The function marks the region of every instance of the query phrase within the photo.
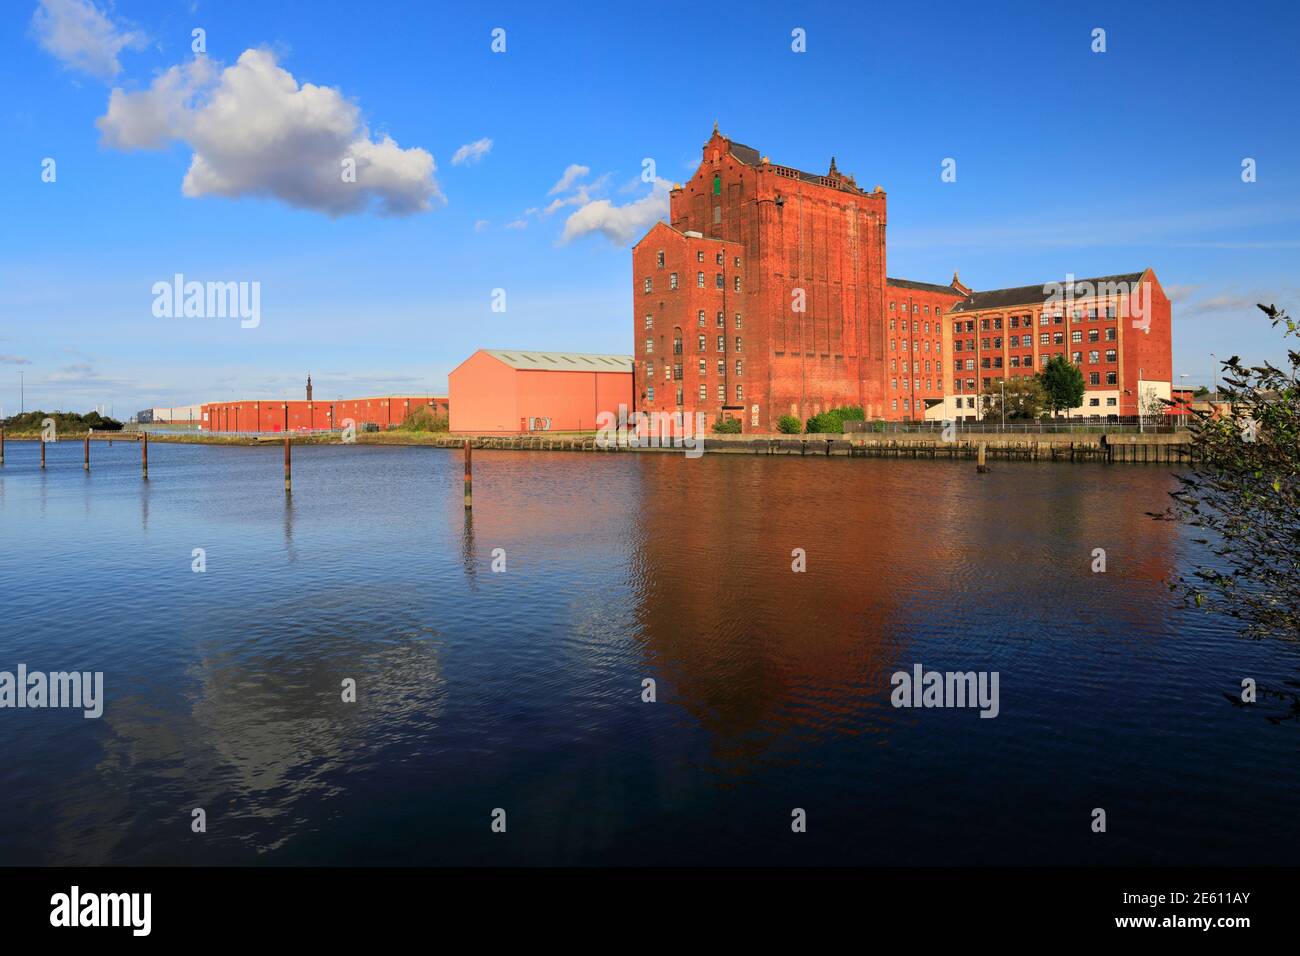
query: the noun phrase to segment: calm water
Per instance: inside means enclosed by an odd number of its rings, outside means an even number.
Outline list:
[[[1232,706],[1243,675],[1276,687],[1300,673],[1300,645],[1242,640],[1211,616],[1175,608],[1162,580],[1196,553],[1185,532],[1142,516],[1163,506],[1173,478],[1159,467],[1000,463],[978,480],[970,463],[482,452],[476,459],[474,520],[465,524],[459,452],[350,446],[295,449],[293,501],[284,501],[280,449],[153,445],[150,482],[140,482],[135,444],[95,445],[93,475],[82,474],[80,443],[51,445],[47,472],[37,471],[37,444],[9,442],[0,484],[0,670],[104,670],[107,702],[100,721],[62,710],[0,710],[0,863],[577,864],[1296,863],[1300,855],[1300,727],[1267,721],[1281,705]],[[980,720],[975,710],[895,710],[889,703],[889,674],[919,662],[932,669],[999,671],[1001,716]],[[1090,833],[1091,808],[1107,809],[1109,833]],[[1108,573],[1091,574],[1092,548],[1107,549]],[[807,810],[808,833],[790,833],[793,807]],[[791,573],[791,549],[807,549],[807,573]],[[208,833],[190,832],[192,808],[206,809]],[[505,808],[509,832],[491,834],[490,813]],[[344,678],[357,680],[358,703],[339,700]],[[644,678],[657,681],[658,702],[640,701]],[[206,549],[207,573],[191,571],[193,548]],[[505,549],[506,573],[490,568],[496,548]]]

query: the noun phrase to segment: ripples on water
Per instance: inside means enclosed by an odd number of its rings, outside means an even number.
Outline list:
[[[98,722],[73,711],[0,710],[0,863],[612,863],[625,864],[1296,863],[1297,729],[1226,701],[1245,675],[1276,686],[1300,670],[1295,644],[1242,641],[1213,617],[1176,608],[1162,581],[1196,553],[1182,530],[1143,517],[1163,505],[1174,480],[1159,467],[1000,463],[978,479],[969,463],[707,456],[484,453],[476,459],[474,520],[463,519],[460,454],[427,448],[303,447],[294,450],[294,497],[281,493],[280,449],[153,445],[150,482],[140,482],[135,444],[93,445],[93,474],[82,474],[80,443],[50,445],[48,471],[37,471],[37,445],[10,441],[0,481],[0,670],[104,670],[107,704]],[[918,662],[937,670],[999,670],[1001,716],[982,721],[974,710],[893,710],[888,675]],[[508,834],[494,837],[488,825],[493,807],[508,810]],[[1091,808],[1107,809],[1109,833],[1090,833]],[[791,808],[807,810],[808,833],[790,833]],[[208,833],[190,833],[192,808],[207,810]],[[1091,574],[1092,549],[1107,549],[1108,573]],[[656,679],[658,703],[641,703],[641,681]],[[341,703],[340,681],[354,678],[358,703]],[[192,548],[206,549],[207,573],[191,572]],[[792,549],[806,549],[807,573],[791,573]],[[494,548],[505,549],[507,573],[491,572]]]

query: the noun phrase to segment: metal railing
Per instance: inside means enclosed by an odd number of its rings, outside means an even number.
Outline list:
[[[1171,434],[1187,430],[1188,423],[1180,421],[1170,421],[1167,416],[1153,416],[1141,421],[1135,416],[1116,417],[1116,420],[1098,419],[1083,419],[1039,421],[1013,421],[962,419],[946,421],[844,421],[844,434],[917,434],[940,433],[949,426],[958,433],[1053,434],[1119,434],[1130,433]]]

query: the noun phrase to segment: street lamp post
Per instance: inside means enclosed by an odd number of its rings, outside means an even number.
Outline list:
[[[1005,376],[1001,381],[1001,401],[1002,421],[1002,425],[1005,429],[1006,420],[1005,407]]]
[[[1137,401],[1140,433],[1144,433],[1144,419],[1142,411],[1142,388],[1143,370],[1140,366],[1137,384]]]

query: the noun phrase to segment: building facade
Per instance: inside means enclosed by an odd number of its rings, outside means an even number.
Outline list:
[[[715,126],[693,178],[671,189],[669,221],[656,223],[633,248],[634,398],[636,410],[705,415],[707,422],[736,417],[745,431],[772,432],[784,414],[804,419],[835,406],[860,406],[869,420],[978,417],[980,403],[970,401],[1002,375],[1034,373],[1049,354],[1076,356],[1089,387],[1080,414],[1138,414],[1138,390],[1168,398],[1171,379],[1169,303],[1151,270],[1109,280],[1131,280],[1146,292],[1109,287],[1084,302],[1066,289],[1062,307],[1116,311],[1108,325],[1098,318],[1094,343],[1086,319],[1060,330],[1068,334],[1040,349],[1037,323],[1029,344],[1022,344],[1024,315],[1040,324],[1052,284],[980,293],[962,284],[956,273],[948,286],[886,276],[887,195],[879,185],[866,192],[831,159],[827,174],[814,174],[775,164],[755,149],[724,137]],[[1017,320],[1015,345],[1011,345],[1011,312]],[[1072,284],[1081,292],[1090,279]],[[1138,325],[1121,331],[1126,319]]]
[[[411,414],[422,408],[429,408],[436,417],[448,417],[448,398],[439,396],[376,396],[333,401],[323,400],[252,400],[206,403],[201,406],[201,430],[216,432],[267,432],[333,430],[344,428],[349,420],[359,429],[370,426],[386,429],[399,425]]]
[[[534,432],[589,431],[597,429],[597,416],[604,411],[617,415],[621,406],[632,409],[631,356],[506,349],[478,350],[449,374],[450,431],[477,434],[516,434]]]

